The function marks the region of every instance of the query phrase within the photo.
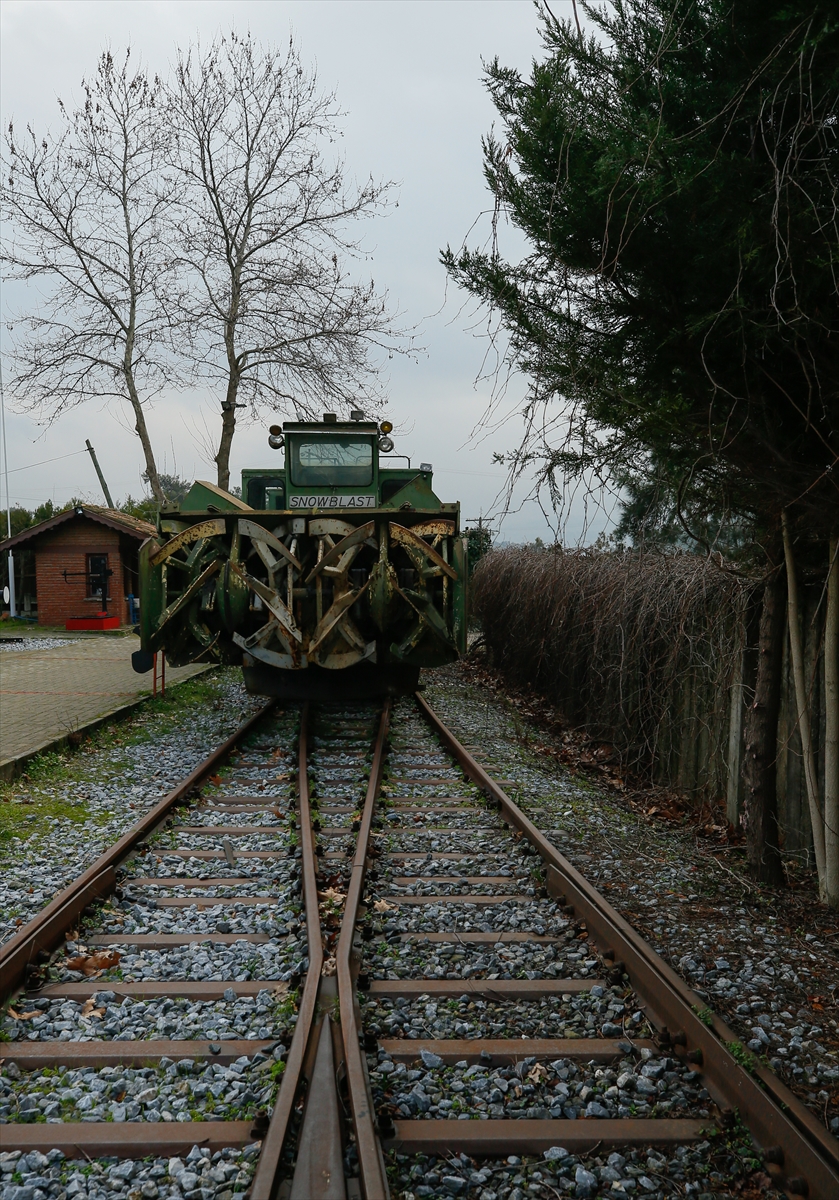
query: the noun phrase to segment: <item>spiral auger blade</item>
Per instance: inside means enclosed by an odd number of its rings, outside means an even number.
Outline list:
[[[389,664],[413,671],[457,658],[455,598],[464,571],[456,559],[455,521],[441,517],[403,524],[386,511],[357,522],[335,517],[273,518],[269,529],[266,514],[203,516],[185,528],[179,528],[163,545],[151,538],[140,553],[144,587],[141,620],[144,650],[163,651],[174,666],[192,662],[255,663],[277,671],[300,671],[311,666],[332,672],[368,664],[387,671]]]

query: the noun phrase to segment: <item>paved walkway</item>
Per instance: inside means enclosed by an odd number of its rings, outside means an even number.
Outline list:
[[[137,675],[131,667],[131,653],[139,647],[139,639],[132,634],[127,636],[90,636],[60,647],[16,651],[0,649],[0,765],[38,750],[141,697],[152,690],[152,674]],[[200,665],[166,669],[167,686],[207,669]]]

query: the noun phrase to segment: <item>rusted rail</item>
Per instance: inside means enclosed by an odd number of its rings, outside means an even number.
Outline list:
[[[692,1053],[701,1064],[706,1084],[730,1109],[735,1109],[778,1171],[778,1176],[790,1193],[820,1200],[834,1200],[839,1194],[839,1144],[773,1073],[758,1066],[751,1075],[738,1062],[727,1047],[738,1042],[734,1032],[716,1016],[709,1029],[696,1015],[706,1005],[601,895],[542,834],[500,786],[492,779],[418,692],[416,700],[427,721],[467,775],[499,809],[504,820],[527,839],[547,866],[548,891],[584,922],[605,963],[620,963],[634,988],[645,1000],[647,1017],[671,1047],[670,1053]]]
[[[346,1078],[349,1120],[358,1158],[358,1184],[363,1200],[389,1200],[383,1148],[419,1154],[459,1151],[480,1157],[543,1152],[560,1137],[556,1120],[397,1120],[392,1128],[376,1125],[355,984],[361,959],[355,931],[361,914],[376,804],[380,792],[391,713],[389,702],[379,717],[365,799],[357,827],[333,969],[326,963],[318,889],[318,841],[350,835],[350,826],[319,829],[317,804],[309,790],[310,710],[303,707],[297,752],[297,784],[302,886],[308,944],[308,964],[286,1067],[249,1194],[251,1200],[277,1200],[281,1182],[290,1200],[345,1200],[347,1193],[342,1157],[349,1130],[335,1077]],[[766,1155],[773,1182],[792,1195],[828,1200],[839,1196],[839,1146],[770,1071],[744,1071],[726,1045],[736,1041],[733,1032],[715,1017],[709,1027],[696,1015],[703,1003],[544,836],[418,694],[418,708],[444,746],[508,824],[532,845],[545,865],[549,893],[562,901],[566,914],[582,920],[603,964],[603,976],[628,976],[667,1055],[690,1057],[720,1108],[736,1109]],[[7,994],[25,979],[26,965],[55,946],[91,899],[114,889],[116,866],[195,789],[271,705],[249,720],[92,867],[0,951],[0,977]],[[249,1121],[212,1123],[5,1127],[22,1149],[59,1147],[69,1154],[178,1154],[197,1141],[215,1147],[245,1144],[255,1133]],[[433,1041],[404,1038],[378,1042],[395,1061],[412,1062],[420,1045],[445,1061],[515,1062],[524,1057],[612,1061],[620,1051],[616,1039],[455,1039]],[[705,1137],[709,1120],[628,1118],[562,1122],[561,1142],[571,1153],[585,1153],[600,1145],[677,1145]],[[370,994],[387,997],[475,995],[487,999],[538,999],[561,991],[584,992],[596,979],[369,980]],[[127,1063],[157,1055],[223,1062],[273,1045],[256,1041],[224,1042],[222,1051],[203,1042],[61,1043],[61,1062]],[[112,986],[131,995],[215,997],[228,986],[251,995],[260,981],[236,983],[142,982]],[[21,1042],[15,1053],[24,1069],[55,1062],[55,1043]],[[552,940],[532,934],[469,931],[463,941]],[[142,945],[182,945],[187,935],[149,934],[126,939]],[[473,894],[392,898],[401,903],[474,901]],[[87,994],[86,984],[58,984],[47,989],[55,997]],[[454,797],[426,807],[430,815],[456,812],[463,802]],[[216,834],[235,838],[256,826],[211,826]],[[406,935],[434,941],[450,938],[444,931]],[[219,798],[216,811],[245,804]],[[330,1024],[337,996],[341,1030]],[[439,784],[450,780],[405,779],[406,783]],[[297,1136],[297,1160],[292,1179],[292,1139]],[[501,885],[501,878],[485,876],[471,881]],[[160,881],[140,876],[133,886],[153,885]],[[276,857],[269,851],[245,851],[253,855]],[[656,1044],[635,1041],[639,1050]],[[412,858],[405,850],[392,858]]]
[[[342,1033],[348,1089],[359,1163],[359,1174],[365,1200],[387,1200],[389,1192],[381,1147],[376,1134],[375,1119],[365,1057],[359,1043],[360,1025],[353,975],[353,942],[363,890],[373,818],[383,770],[386,739],[390,721],[390,704],[388,700],[382,714],[356,847],[336,957]]]
[[[116,886],[116,867],[166,819],[177,806],[187,800],[200,783],[216,769],[239,742],[277,703],[272,699],[242,725],[146,814],[90,867],[0,948],[0,1001],[4,1001],[25,982],[29,970],[37,964],[39,955],[48,956],[62,941],[67,931],[91,902],[109,895]]]
[[[317,891],[314,833],[312,827],[308,778],[308,730],[310,709],[308,703],[303,708],[299,737],[298,766],[298,802],[300,822],[301,869],[304,907],[306,914],[309,964],[298,1009],[298,1017],[282,1081],[251,1188],[251,1200],[271,1200],[276,1188],[290,1122],[301,1084],[304,1062],[314,1019],[323,964],[323,955]]]

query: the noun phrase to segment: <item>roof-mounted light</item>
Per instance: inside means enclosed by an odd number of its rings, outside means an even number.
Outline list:
[[[420,471],[430,473],[434,470],[432,464],[428,463],[420,463]]]
[[[323,422],[326,424],[334,424],[338,422],[337,414],[333,413],[323,413]]]
[[[386,435],[390,434],[393,428],[393,424],[389,421],[383,421],[380,426],[381,432],[382,434]]]
[[[350,420],[356,422],[360,422],[364,420],[364,415],[363,411],[359,410],[350,410]]]

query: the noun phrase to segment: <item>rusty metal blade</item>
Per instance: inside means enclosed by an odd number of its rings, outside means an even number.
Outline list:
[[[174,552],[182,547],[200,539],[225,534],[226,524],[224,518],[213,518],[196,524],[176,535],[167,542],[150,557],[149,562],[152,567],[158,566]]]

